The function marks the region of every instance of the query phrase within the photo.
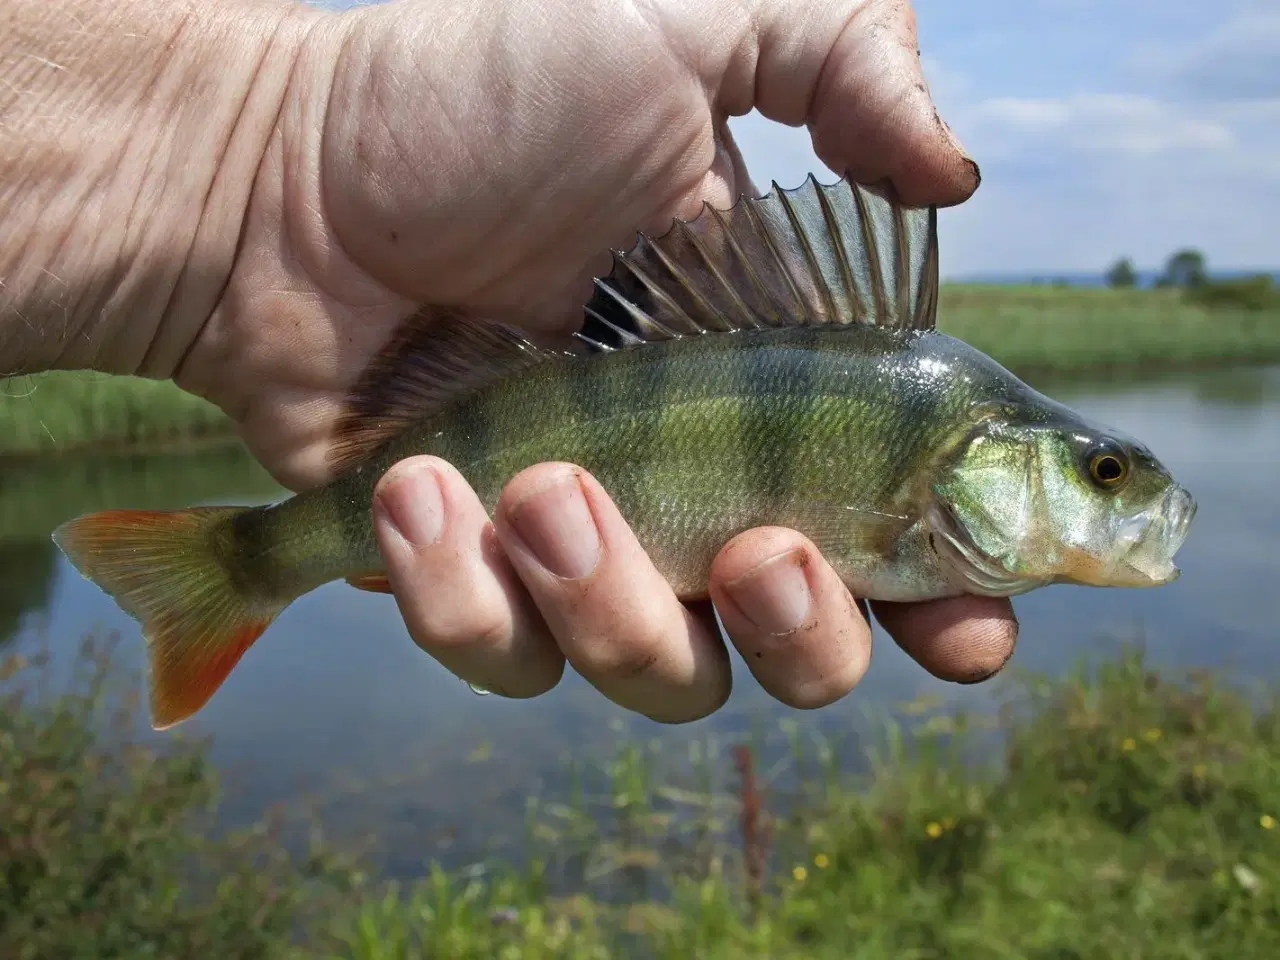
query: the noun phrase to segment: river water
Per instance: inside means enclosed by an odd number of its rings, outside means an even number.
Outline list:
[[[743,667],[729,705],[711,718],[683,727],[662,727],[614,708],[571,672],[550,695],[519,703],[476,694],[413,647],[390,599],[331,584],[293,604],[250,652],[206,709],[180,732],[212,736],[212,757],[227,782],[224,814],[231,823],[255,818],[269,807],[315,805],[331,828],[374,838],[374,849],[396,873],[413,874],[428,857],[463,861],[520,840],[527,797],[563,798],[571,761],[606,761],[624,738],[660,743],[668,753],[729,743],[739,738],[821,733],[851,752],[873,716],[925,698],[955,708],[990,710],[1003,688],[1001,681],[967,688],[932,680],[877,630],[873,664],[859,688],[843,701],[811,714],[790,711],[760,693]],[[1201,509],[1180,560],[1182,579],[1150,592],[1051,587],[1016,601],[1023,628],[1011,667],[1054,673],[1138,639],[1157,666],[1218,668],[1244,684],[1280,677],[1280,367],[1176,374],[1137,382],[1129,375],[1035,384],[1103,421],[1143,438],[1197,496]],[[235,447],[194,454],[81,462],[74,459],[0,470],[0,631],[8,651],[50,649],[55,670],[70,661],[84,634],[118,631],[117,664],[136,677],[142,663],[142,642],[131,620],[66,564],[47,538],[56,523],[82,512],[112,506],[174,507],[197,502],[262,502],[281,491]]]

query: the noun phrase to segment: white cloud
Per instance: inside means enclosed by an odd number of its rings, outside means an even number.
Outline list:
[[[1061,98],[992,98],[958,106],[945,114],[983,168],[984,184],[969,202],[941,213],[943,274],[1099,271],[1120,254],[1133,256],[1143,266],[1158,266],[1175,247],[1196,246],[1205,250],[1211,265],[1226,267],[1274,267],[1280,259],[1280,99],[1243,104],[1178,104],[1130,94],[1083,94]],[[773,178],[790,187],[811,171],[825,170],[810,150],[807,131],[778,127],[754,115],[735,122],[734,129],[751,172],[762,188]]]
[[[1035,53],[1052,22],[1023,6],[1021,24],[1007,27],[998,44],[974,47],[971,34],[992,31],[1001,16],[975,16],[971,32],[953,20],[923,61],[938,108],[983,168],[983,186],[971,201],[942,213],[943,269],[947,275],[1032,271],[1042,274],[1101,269],[1118,255],[1131,255],[1143,266],[1158,266],[1174,247],[1195,246],[1205,250],[1211,265],[1226,268],[1280,266],[1280,15],[1275,0],[1223,0],[1216,12],[1188,2],[1161,5],[1159,21],[1142,30],[1141,11],[1123,2],[1115,11],[1123,26],[1105,35],[1084,34],[1058,38],[1084,57],[1108,53],[1112,70],[1069,65],[1066,50],[1051,64]],[[781,130],[754,116],[736,125],[748,164],[761,182],[795,183],[809,171],[823,169],[811,153],[805,131]],[[1037,6],[1061,5],[1069,0],[1042,0]]]
[[[1080,94],[1065,98],[991,98],[976,105],[966,118],[971,125],[990,128],[998,135],[1051,136],[1070,149],[1149,155],[1181,150],[1230,150],[1238,144],[1230,127],[1215,117],[1197,114],[1151,98],[1133,94]]]
[[[1135,66],[1167,84],[1172,92],[1195,99],[1216,100],[1280,99],[1280,10],[1259,8],[1245,9],[1199,39],[1180,46],[1162,45],[1139,50],[1134,55]]]

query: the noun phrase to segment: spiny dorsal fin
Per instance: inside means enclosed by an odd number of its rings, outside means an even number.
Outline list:
[[[897,329],[933,329],[936,322],[938,275],[936,208],[904,208],[890,186],[866,187],[844,180],[821,186],[812,175],[798,188],[783,191],[775,182],[771,193],[759,198],[743,198],[726,212],[707,205],[694,221],[677,221],[672,230],[656,240],[641,233],[630,252],[615,251],[613,272],[597,283],[579,339],[591,347],[607,350],[676,337],[768,327],[866,323]]]
[[[337,424],[330,452],[330,464],[337,472],[362,459],[379,446],[444,405],[533,364],[561,355],[565,352],[538,346],[511,327],[455,311],[434,308],[417,312],[404,323],[366,369],[348,395],[347,407]]]

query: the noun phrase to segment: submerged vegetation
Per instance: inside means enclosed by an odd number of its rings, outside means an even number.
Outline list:
[[[1023,375],[1108,368],[1209,366],[1228,363],[1280,361],[1280,293],[1266,276],[1151,289],[1070,287],[1054,285],[945,285],[941,292],[940,329],[965,340]],[[216,407],[167,383],[97,374],[57,373],[0,380],[0,457],[174,445],[233,436],[232,424]]]
[[[388,884],[297,832],[289,846],[267,825],[234,837],[208,831],[215,784],[200,746],[136,740],[129,689],[110,682],[109,662],[88,650],[78,684],[66,695],[40,694],[45,667],[10,657],[0,676],[0,955],[16,959],[154,956],[413,958],[808,957],[1265,958],[1280,954],[1280,701],[1222,687],[1206,676],[1172,678],[1150,671],[1139,651],[1054,681],[1030,678],[991,723],[938,712],[880,740],[866,775],[838,774],[830,743],[815,752],[797,737],[791,784],[754,771],[749,748],[735,750],[735,768],[722,769],[705,757],[686,784],[664,772],[663,757],[626,745],[606,773],[607,797],[575,791],[563,806],[545,800],[530,809],[526,863],[449,871],[433,866],[405,887]]]

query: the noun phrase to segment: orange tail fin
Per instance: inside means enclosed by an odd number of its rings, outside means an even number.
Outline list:
[[[119,606],[140,622],[148,647],[150,674],[149,697],[152,727],[159,730],[174,726],[197,712],[214,694],[246,651],[286,606],[243,595],[214,550],[214,529],[235,515],[256,508],[206,507],[174,511],[112,510],[86,515],[65,523],[54,532],[53,539],[80,572],[114,598]]]

